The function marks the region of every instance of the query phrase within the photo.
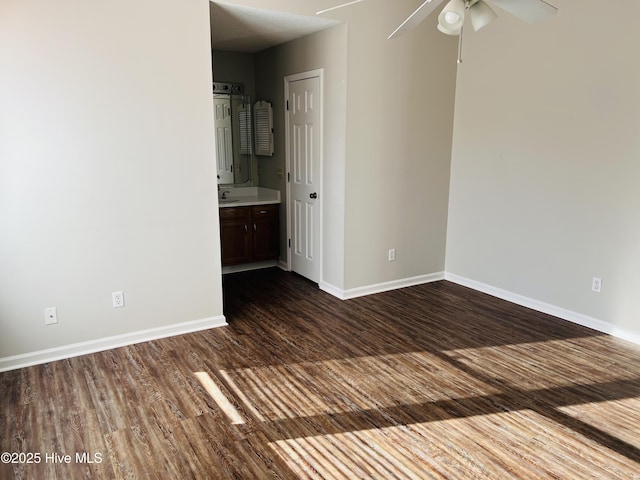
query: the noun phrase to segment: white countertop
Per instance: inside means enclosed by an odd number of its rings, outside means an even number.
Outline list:
[[[219,194],[219,208],[273,204],[277,204],[281,203],[280,191],[261,187],[249,187],[227,188],[221,187]],[[225,199],[221,198],[223,193],[225,193]]]

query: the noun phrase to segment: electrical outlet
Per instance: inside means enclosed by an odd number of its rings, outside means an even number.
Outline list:
[[[597,277],[593,277],[592,282],[592,291],[597,293],[601,293],[602,287],[602,279]]]
[[[121,308],[125,306],[124,303],[124,295],[122,291],[117,291],[119,292],[113,292],[112,295],[113,308]]]
[[[50,308],[45,308],[44,312],[45,316],[45,323],[46,325],[50,325],[58,323],[57,312],[57,311],[56,307],[48,307]]]
[[[394,248],[388,250],[388,260],[389,262],[397,260],[396,259],[396,249]]]

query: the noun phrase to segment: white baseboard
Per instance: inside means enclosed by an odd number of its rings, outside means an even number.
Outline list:
[[[332,295],[337,298],[343,300],[345,299],[344,295],[344,291],[333,285],[329,283],[322,281],[320,281],[318,285],[320,289],[321,290]]]
[[[346,300],[359,297],[412,286],[442,280],[444,279],[444,272],[424,275],[397,280],[345,290],[343,290],[329,283],[323,282],[319,284],[320,289],[342,300]]]
[[[451,273],[445,273],[445,280],[470,288],[530,309],[557,317],[568,321],[636,344],[640,344],[640,333],[621,328],[610,323],[585,315],[550,304],[543,302],[518,294]]]
[[[442,280],[446,280],[534,310],[554,316],[633,343],[640,345],[640,333],[621,328],[607,322],[518,294],[451,273],[440,272],[435,274],[424,275],[345,290],[339,288],[326,282],[319,282],[320,289],[340,299],[345,300],[387,291]],[[227,325],[226,318],[222,315],[204,319],[135,332],[18,355],[0,358],[0,372],[6,371],[97,352],[152,340],[219,327]]]
[[[187,322],[114,336],[43,350],[7,357],[0,358],[0,372],[16,369],[97,352],[157,339],[189,333],[227,325],[226,318],[222,315],[220,316]]]

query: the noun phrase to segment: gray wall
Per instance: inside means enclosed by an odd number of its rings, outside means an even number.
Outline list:
[[[50,2],[1,1],[0,6],[0,215],[0,358],[189,322],[222,317],[221,276],[214,151],[208,4],[207,0],[115,1],[58,0]],[[45,327],[43,308],[57,306],[60,324]],[[124,290],[126,308],[112,309],[111,291]]]
[[[236,82],[243,83],[245,90],[245,94],[250,95],[253,102],[255,99],[255,59],[253,54],[240,52],[231,52],[214,50],[212,55],[213,59],[213,73],[214,81],[221,82]]]
[[[468,36],[463,64],[458,73],[446,268],[448,272],[609,323],[608,332],[620,329],[640,335],[640,221],[640,69],[637,52],[640,36],[637,23],[640,13],[638,1],[622,0],[609,10],[594,0],[563,0],[556,18],[532,27],[505,14],[480,33]],[[601,294],[591,292],[592,276],[604,279]]]
[[[391,41],[385,39],[417,6],[415,1],[390,2],[386,1],[373,1],[352,7],[345,13],[349,22],[346,161],[345,236],[345,289],[350,290],[372,285],[442,272],[444,268],[454,98],[456,78],[456,39],[436,31],[434,15],[407,35]],[[388,248],[397,248],[397,261],[387,262]]]

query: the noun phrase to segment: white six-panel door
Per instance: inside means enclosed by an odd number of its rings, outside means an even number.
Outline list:
[[[321,128],[321,79],[317,72],[312,76],[298,75],[285,78],[285,88],[287,96],[287,148],[289,183],[290,238],[291,242],[290,252],[291,270],[298,273],[315,282],[319,282],[320,260],[321,152],[322,133]]]
[[[218,184],[231,184],[234,180],[233,172],[232,133],[231,102],[229,97],[214,97],[214,119],[216,146],[217,168]]]

